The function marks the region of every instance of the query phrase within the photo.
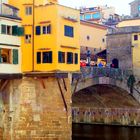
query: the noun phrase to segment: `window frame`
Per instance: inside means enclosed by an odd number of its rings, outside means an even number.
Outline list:
[[[74,27],[73,26],[65,25],[64,26],[64,36],[73,38],[74,36]]]
[[[28,15],[32,15],[32,6],[26,6],[25,9],[25,15],[30,16]]]
[[[72,52],[67,52],[67,64],[73,64],[73,53]],[[70,59],[69,57],[71,57]],[[71,55],[71,56],[70,55]],[[69,61],[70,60],[70,61]]]

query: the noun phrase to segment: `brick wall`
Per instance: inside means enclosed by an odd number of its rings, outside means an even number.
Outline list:
[[[9,140],[35,140],[33,139],[40,140],[44,140],[42,139],[51,140],[71,140],[71,124],[72,126],[71,117],[71,101],[70,84],[68,79],[64,79],[64,83],[62,79],[59,79],[60,85],[66,101],[66,105],[64,105],[64,102],[61,94],[61,90],[59,88],[58,83],[56,78],[39,79],[27,78],[25,77],[21,80],[15,80],[11,81],[9,86],[5,89],[7,90],[3,92],[6,94],[3,97],[4,101],[5,99],[4,106],[4,132],[4,139]],[[68,110],[67,112],[65,106],[67,106]]]

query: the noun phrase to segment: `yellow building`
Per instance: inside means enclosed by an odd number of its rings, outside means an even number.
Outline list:
[[[132,45],[132,59],[133,59],[132,61],[134,74],[139,77],[140,77],[140,56],[139,58],[140,52],[140,18],[135,18],[133,19],[128,19],[121,22],[116,26],[121,27],[127,27],[125,28],[129,27],[131,28],[130,32],[132,33],[131,35],[132,41],[131,39]]]
[[[102,51],[106,49],[106,41],[107,27],[103,25],[98,24],[85,21],[82,21],[81,19],[80,26],[80,39],[81,53],[82,57],[85,53],[86,55],[86,47],[88,47],[88,48],[91,52],[91,54],[95,56],[97,53]]]
[[[9,0],[10,4],[15,6],[19,8],[20,10],[20,16],[22,19],[22,24],[24,27],[25,31],[25,35],[22,39],[22,43],[21,47],[22,51],[22,72],[37,71],[79,71],[80,67],[79,62],[80,57],[79,55],[80,51],[79,38],[80,12],[77,10],[57,4],[57,0],[19,0],[17,1]]]
[[[117,27],[121,27],[134,26],[140,26],[140,18],[134,18],[132,19],[127,19],[122,21],[118,23]]]
[[[137,32],[132,34],[132,54],[133,64],[133,68],[134,74],[140,78],[140,29],[139,27],[139,32]]]

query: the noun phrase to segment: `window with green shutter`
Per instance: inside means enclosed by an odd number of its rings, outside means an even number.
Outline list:
[[[6,34],[6,25],[1,25],[1,32],[2,34]]]
[[[18,36],[18,26],[12,26],[12,35],[16,36],[17,34]]]
[[[18,64],[18,49],[13,49],[13,64]]]
[[[18,36],[23,36],[24,34],[24,28],[22,27],[18,27]]]

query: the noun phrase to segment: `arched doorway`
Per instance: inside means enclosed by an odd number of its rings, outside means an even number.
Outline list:
[[[115,59],[112,60],[112,64],[114,65],[114,68],[119,68],[119,60],[115,58]]]

